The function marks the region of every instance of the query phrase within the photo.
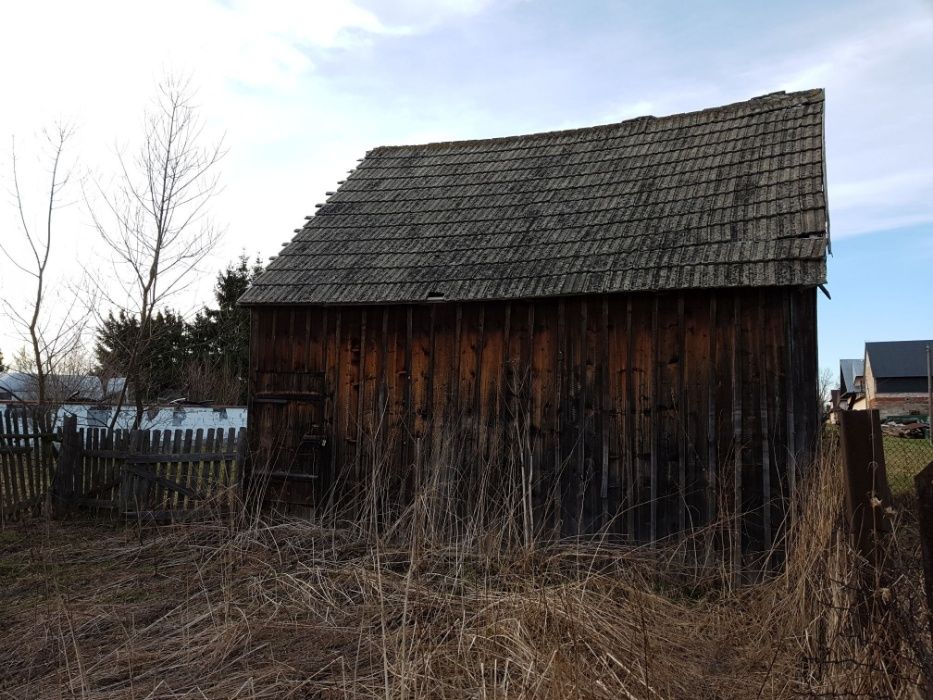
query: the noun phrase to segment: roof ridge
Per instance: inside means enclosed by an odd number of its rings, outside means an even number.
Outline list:
[[[933,338],[929,339],[919,338],[921,339],[898,340],[876,341],[866,341],[865,345],[897,344],[907,344],[916,343],[933,344]]]
[[[538,139],[606,129],[617,128],[623,125],[647,124],[655,121],[672,120],[681,117],[719,112],[760,104],[788,101],[797,98],[803,98],[810,102],[824,100],[824,88],[813,88],[789,93],[779,91],[765,94],[719,106],[674,113],[660,116],[644,115],[615,122],[586,126],[493,137],[403,144],[390,144],[374,147],[366,152],[366,157],[379,152],[412,148],[435,148],[455,146],[468,144],[473,145],[502,142],[517,139]],[[773,111],[778,108],[757,110],[758,112]]]

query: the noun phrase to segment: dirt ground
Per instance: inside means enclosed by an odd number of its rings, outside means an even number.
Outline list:
[[[239,596],[251,597],[250,584],[263,578],[262,564],[245,553],[242,557],[216,557],[219,541],[230,536],[224,526],[208,525],[140,530],[112,523],[87,520],[56,522],[36,520],[0,532],[0,697],[275,697],[286,694],[305,696],[291,679],[312,679],[349,645],[356,645],[357,634],[334,625],[323,627],[306,612],[289,615],[291,625],[265,618],[261,599],[247,615]],[[276,678],[290,679],[282,686]]]

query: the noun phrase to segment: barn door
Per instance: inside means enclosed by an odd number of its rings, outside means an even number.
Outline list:
[[[320,372],[259,372],[252,401],[256,430],[251,431],[259,443],[253,445],[252,470],[252,481],[265,487],[266,500],[290,504],[312,505],[318,495],[323,468],[329,463],[329,432],[325,422],[325,407],[324,374]]]

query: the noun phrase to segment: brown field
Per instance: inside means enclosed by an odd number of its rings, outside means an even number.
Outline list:
[[[885,580],[869,580],[843,537],[838,467],[828,459],[809,484],[786,571],[763,581],[739,583],[699,553],[722,532],[706,531],[687,542],[648,549],[594,542],[523,543],[509,519],[461,535],[456,541],[439,537],[429,525],[430,508],[376,534],[367,526],[289,520],[231,525],[220,521],[178,526],[127,528],[123,522],[32,520],[0,532],[0,698],[281,698],[603,697],[607,698],[923,697],[922,680],[933,669],[910,513],[897,513]],[[871,593],[861,609],[855,603],[859,583]]]

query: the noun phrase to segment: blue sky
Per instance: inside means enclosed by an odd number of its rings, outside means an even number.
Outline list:
[[[845,238],[834,242],[833,255],[829,260],[829,289],[833,299],[828,300],[821,295],[818,304],[820,356],[822,366],[831,366],[837,371],[840,357],[862,357],[863,343],[883,340],[926,339],[933,337],[933,225],[927,224]]]
[[[223,135],[229,152],[223,164],[224,192],[213,202],[212,217],[227,232],[201,280],[172,303],[189,313],[208,297],[213,271],[243,250],[269,257],[367,150],[378,145],[493,136],[605,123],[648,114],[661,115],[723,104],[774,91],[823,87],[827,90],[826,137],[834,256],[829,260],[830,301],[820,299],[820,366],[834,367],[839,356],[860,356],[863,341],[933,336],[933,20],[932,0],[890,0],[879,2],[634,2],[587,0],[329,0],[325,2],[164,0],[155,14],[150,3],[98,0],[85,3],[39,1],[6,6],[0,33],[0,94],[0,188],[10,190],[9,137],[15,135],[29,194],[28,217],[41,218],[39,138],[41,127],[63,118],[78,128],[68,162],[79,174],[107,179],[116,149],[132,146],[157,79],[167,70],[191,75],[211,136]],[[65,235],[54,261],[60,294],[67,297],[82,266],[94,268],[102,256],[79,191],[59,214]],[[0,298],[17,299],[29,290],[6,261],[0,261]],[[8,197],[0,201],[0,237],[16,248],[16,223]],[[0,317],[0,347],[9,357],[19,342],[11,326]]]

